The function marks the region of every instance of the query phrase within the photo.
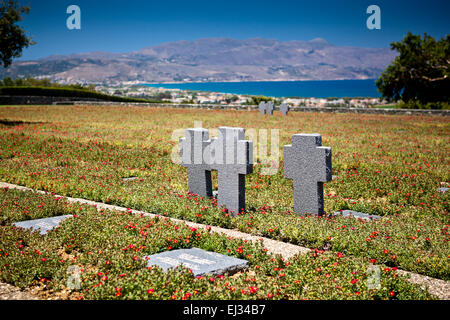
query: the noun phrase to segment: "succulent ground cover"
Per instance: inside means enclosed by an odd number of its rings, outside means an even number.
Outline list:
[[[436,189],[449,183],[449,139],[450,123],[446,117],[414,116],[391,116],[360,114],[290,113],[287,118],[277,114],[271,117],[261,115],[256,111],[211,110],[127,107],[63,106],[2,106],[0,112],[0,180],[63,195],[83,198],[188,220],[239,230],[317,249],[331,255],[340,253],[369,263],[382,264],[442,279],[449,280],[449,192],[441,193]],[[279,130],[279,152],[282,160],[282,146],[290,143],[290,135],[301,132],[322,134],[323,145],[333,147],[333,174],[338,178],[325,184],[325,211],[329,214],[341,209],[348,209],[384,216],[381,220],[368,222],[351,218],[333,217],[300,217],[292,213],[292,181],[283,178],[283,161],[279,162],[279,171],[274,175],[262,175],[263,164],[255,165],[254,173],[246,176],[246,212],[233,218],[212,199],[205,199],[187,193],[187,174],[185,168],[172,162],[171,158],[179,139],[173,132],[177,129],[193,127],[195,121],[202,121],[203,127],[212,129],[225,125],[256,129]],[[7,213],[1,220],[6,224],[11,221]],[[217,176],[213,172],[214,184],[217,188]],[[137,177],[137,179],[123,181],[127,177]]]
[[[366,259],[347,255],[339,252],[326,252],[318,250],[286,260],[267,253],[259,243],[238,240],[170,221],[167,217],[154,218],[130,213],[96,209],[92,206],[71,203],[63,198],[26,191],[2,189],[0,193],[0,215],[9,217],[2,221],[0,228],[0,280],[24,288],[37,288],[41,295],[72,299],[289,299],[428,299],[432,298],[427,292],[398,275],[394,268],[380,265],[379,288],[369,288],[368,279],[371,275]],[[164,251],[195,247],[249,260],[249,269],[232,275],[194,277],[190,270],[182,268],[165,272],[156,266],[148,267],[142,257],[146,255]],[[11,225],[9,221],[18,221],[39,217],[60,215],[62,213],[74,214],[73,218],[67,219],[57,228],[44,235]]]

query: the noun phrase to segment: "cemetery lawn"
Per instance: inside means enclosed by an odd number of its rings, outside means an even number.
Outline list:
[[[430,295],[418,286],[410,283],[393,268],[381,266],[379,288],[368,288],[368,277],[372,275],[364,258],[354,257],[338,253],[316,250],[287,260],[267,254],[260,243],[248,242],[189,227],[185,224],[175,223],[164,217],[153,218],[128,212],[98,210],[92,206],[71,203],[61,197],[57,198],[50,195],[4,188],[0,192],[2,220],[0,227],[0,280],[31,291],[42,298],[79,299],[216,299],[269,299],[433,299]],[[232,275],[212,276],[208,275],[195,277],[187,268],[180,268],[166,272],[155,266],[148,267],[142,257],[159,252],[194,247],[248,260],[250,268]],[[9,222],[60,215],[64,213],[73,215],[44,236],[12,225]]]
[[[324,257],[340,254],[368,264],[381,264],[450,281],[448,233],[449,219],[449,193],[438,192],[439,187],[448,187],[450,182],[449,157],[450,123],[447,117],[421,116],[391,116],[362,114],[290,113],[286,118],[276,111],[273,116],[264,116],[255,111],[214,110],[99,106],[1,106],[0,113],[0,180],[62,195],[88,199],[168,216],[242,231],[325,251]],[[325,211],[330,214],[338,210],[348,209],[383,216],[379,221],[369,221],[338,217],[300,217],[292,212],[292,181],[283,178],[283,161],[276,175],[261,175],[262,170],[268,165],[256,164],[253,173],[246,176],[246,212],[233,218],[212,199],[205,199],[187,193],[187,169],[171,161],[173,149],[184,134],[184,130],[179,131],[180,135],[173,134],[174,130],[194,127],[194,121],[201,121],[204,128],[216,129],[220,126],[244,127],[247,132],[251,129],[268,129],[270,143],[270,129],[280,129],[279,155],[282,159],[282,146],[291,143],[290,136],[296,133],[321,133],[323,146],[332,147],[333,175],[338,177],[324,185]],[[6,210],[2,210],[0,219],[6,227],[11,221]],[[213,171],[213,185],[217,188],[217,173]],[[326,293],[330,299],[338,291]],[[128,176],[136,179],[124,180]]]

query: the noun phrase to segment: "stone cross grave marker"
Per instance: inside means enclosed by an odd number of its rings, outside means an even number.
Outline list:
[[[196,276],[202,276],[208,274],[214,275],[215,276],[227,273],[234,273],[247,267],[248,265],[248,261],[196,248],[192,248],[188,249],[179,249],[142,257],[149,262],[147,262],[147,267],[155,265],[159,266],[165,271],[171,268],[175,268],[180,265],[182,265],[192,270],[192,273]]]
[[[211,141],[209,138],[208,130],[203,128],[190,128],[185,130],[185,137],[180,139],[181,162],[183,166],[187,167],[188,175],[188,184],[189,192],[207,197],[212,195],[212,190],[211,169],[210,164],[212,160],[211,157]]]
[[[13,223],[15,226],[26,229],[30,229],[34,231],[39,230],[41,235],[45,235],[46,233],[54,228],[59,226],[62,221],[68,218],[72,217],[72,215],[62,215],[64,216],[59,216],[37,219],[18,222]]]
[[[266,112],[266,103],[263,101],[261,101],[259,105],[259,110],[261,114],[265,114]]]
[[[273,114],[274,106],[272,101],[268,101],[270,102],[266,103],[266,110],[268,115],[272,115]]]
[[[245,209],[245,175],[253,172],[253,146],[252,141],[245,140],[245,132],[243,128],[225,127],[219,127],[218,132],[218,137],[213,139],[213,146],[214,160],[211,165],[212,169],[218,170],[218,205],[224,205],[233,216]]]
[[[323,183],[331,180],[332,167],[331,160],[331,148],[321,146],[321,138],[320,134],[294,134],[292,137],[292,144],[284,146],[283,150],[284,158],[284,176],[289,179],[293,179],[294,195],[294,212],[302,214],[308,213],[320,215],[324,214],[323,195]]]
[[[282,103],[280,107],[280,108],[282,115],[287,115],[289,111],[289,107],[286,103]]]

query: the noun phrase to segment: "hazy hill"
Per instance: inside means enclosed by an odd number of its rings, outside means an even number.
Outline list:
[[[178,41],[147,47],[137,51],[123,54],[102,52],[81,53],[66,55],[55,55],[32,61],[15,61],[9,69],[0,69],[0,77],[37,76],[46,76],[55,80],[100,82],[137,80],[145,82],[196,81],[247,81],[270,80],[321,80],[344,79],[362,79],[378,77],[396,55],[389,48],[366,48],[335,46],[323,39],[316,39],[309,41],[282,41],[258,38],[242,40],[227,38],[210,38],[191,41]]]

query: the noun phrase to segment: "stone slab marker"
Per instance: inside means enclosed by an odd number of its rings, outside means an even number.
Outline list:
[[[180,265],[191,269],[194,276],[203,276],[207,274],[215,275],[219,275],[227,273],[231,274],[246,268],[248,265],[248,261],[228,256],[213,252],[203,250],[199,248],[191,248],[187,249],[179,249],[142,257],[147,261],[147,266],[157,265],[165,271],[172,268],[175,268]]]
[[[333,213],[333,216],[337,216],[340,215],[344,217],[352,217],[361,219],[369,221],[374,220],[381,219],[382,217],[378,215],[372,215],[365,213],[355,211],[351,210],[344,210]]]
[[[36,231],[38,230],[41,235],[45,235],[46,234],[51,230],[59,226],[61,222],[68,218],[73,217],[72,215],[65,215],[61,216],[57,216],[45,218],[30,220],[29,220],[18,222],[13,223],[15,226],[26,229],[31,229],[32,231]]]
[[[282,103],[280,107],[280,110],[283,115],[287,115],[289,111],[289,107],[286,103]]]
[[[438,191],[442,193],[446,193],[449,189],[448,187],[441,187],[437,189]]]
[[[245,175],[253,172],[253,146],[252,141],[245,140],[245,132],[243,128],[225,127],[218,127],[218,138],[211,139],[214,152],[214,160],[211,166],[212,169],[218,170],[218,205],[224,205],[230,211],[231,215],[235,215],[245,209]]]
[[[211,151],[210,147],[211,143],[209,136],[208,130],[203,128],[190,128],[185,130],[185,137],[180,139],[181,164],[187,168],[188,174],[188,184],[189,192],[206,197],[212,196],[212,190],[211,169],[210,165],[211,161]]]
[[[332,175],[331,152],[331,148],[321,146],[321,138],[320,134],[294,134],[292,137],[292,144],[284,146],[283,150],[284,158],[284,177],[293,180],[294,194],[294,212],[301,214],[309,213],[320,215],[324,214],[323,195],[323,182],[331,181]]]

